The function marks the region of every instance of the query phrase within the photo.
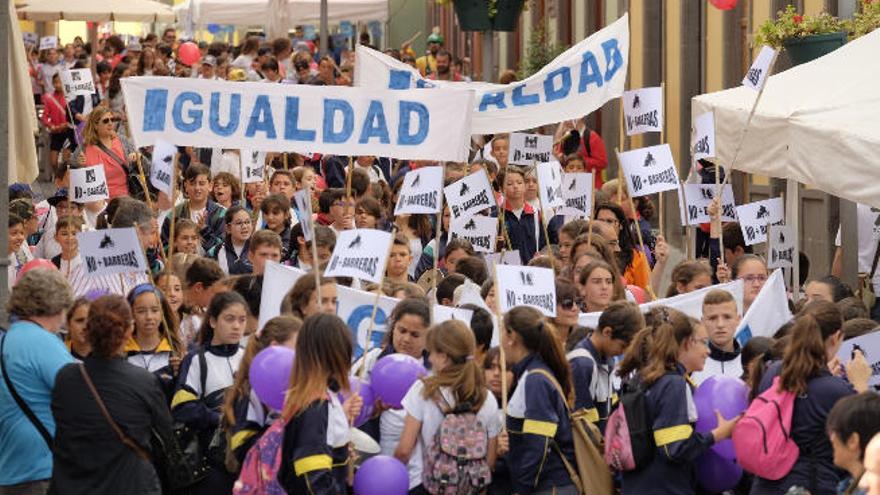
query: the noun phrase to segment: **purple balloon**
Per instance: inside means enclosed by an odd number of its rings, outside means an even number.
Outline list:
[[[290,377],[295,355],[294,350],[278,345],[273,345],[264,349],[257,354],[251,363],[249,371],[249,378],[251,386],[260,400],[274,410],[279,411],[283,409],[286,393],[289,387]]]
[[[413,383],[427,373],[421,361],[411,356],[398,353],[381,358],[375,365],[371,373],[371,386],[376,396],[393,408],[400,408],[402,400]]]
[[[701,486],[708,491],[714,493],[719,493],[734,488],[741,478],[743,473],[742,467],[733,460],[726,459],[713,451],[709,450],[697,459],[697,479]]]
[[[720,412],[724,418],[731,419],[744,412],[748,405],[748,387],[740,379],[724,376],[713,376],[704,381],[697,389],[694,395],[694,401],[697,409],[698,417],[696,424],[696,432],[709,432],[717,426],[716,409]],[[718,442],[711,449],[729,461],[736,458],[731,439]]]
[[[406,466],[394,457],[383,455],[378,455],[368,459],[360,466],[355,474],[353,487],[355,495],[407,495],[409,487],[409,478]]]
[[[346,390],[341,390],[339,394],[340,402],[344,402],[354,393],[358,393],[362,399],[363,403],[360,414],[353,420],[353,427],[359,427],[370,419],[374,410],[375,396],[369,383],[362,382],[355,376],[349,376],[350,389]]]
[[[102,289],[93,289],[89,291],[85,294],[85,298],[90,301],[94,301],[100,297],[109,294],[109,291],[106,289],[100,288]]]

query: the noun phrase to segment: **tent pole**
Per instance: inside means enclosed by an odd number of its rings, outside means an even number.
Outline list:
[[[320,7],[320,52],[322,56],[329,54],[329,33],[328,10],[328,0],[321,0]]]
[[[8,190],[9,174],[8,165],[10,139],[9,130],[10,78],[7,74],[0,78],[0,137],[0,164],[4,164],[0,168],[0,224],[4,225],[8,224],[9,206],[9,199]],[[9,296],[8,283],[8,272],[7,268],[10,264],[8,253],[8,235],[0,235],[0,324],[6,326],[8,319],[5,308]],[[11,5],[7,3],[0,10],[0,45],[0,67],[8,67],[10,60],[10,54],[11,46],[10,41],[11,21]]]
[[[796,303],[799,299],[800,289],[799,285],[800,275],[800,239],[799,206],[800,201],[799,192],[799,182],[791,179],[786,179],[786,191],[785,198],[788,202],[784,206],[786,214],[786,218],[785,225],[794,225],[794,250],[792,258],[792,276],[791,289],[793,301]]]

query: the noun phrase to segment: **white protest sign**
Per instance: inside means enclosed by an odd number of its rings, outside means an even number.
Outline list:
[[[623,14],[618,20],[568,49],[529,78],[507,85],[479,83],[433,81],[423,78],[417,70],[376,50],[360,45],[356,47],[355,68],[355,86],[374,89],[439,88],[460,91],[474,91],[476,95],[471,112],[472,116],[471,134],[491,134],[529,129],[552,123],[579,118],[600,108],[606,101],[622,96],[627,75],[627,63],[630,43],[628,14]]]
[[[555,275],[552,269],[536,267],[496,265],[495,270],[497,275],[496,284],[496,297],[500,304],[501,313],[505,313],[517,306],[531,306],[541,311],[547,317],[556,317]]]
[[[260,333],[264,325],[271,319],[277,316],[281,315],[281,305],[285,296],[298,280],[307,273],[299,268],[285,266],[273,261],[267,261],[265,265],[259,312],[258,325]]]
[[[240,149],[241,163],[241,179],[243,184],[261,182],[265,180],[264,174],[266,169],[265,164],[266,153],[258,150]]]
[[[311,193],[310,188],[305,188],[293,194],[293,207],[298,219],[299,223],[302,227],[304,239],[307,242],[311,241],[312,235],[312,216]]]
[[[26,31],[22,33],[24,44],[32,46],[37,46],[39,42],[39,38],[37,34],[33,32],[28,32]]]
[[[70,169],[70,183],[73,194],[72,198],[75,203],[86,203],[110,198],[109,197],[109,191],[103,165],[96,165],[87,167]]]
[[[142,247],[134,227],[81,232],[77,234],[79,254],[84,266],[86,275],[91,277],[107,275],[142,272],[148,269],[144,256]]]
[[[150,145],[158,138],[202,148],[226,148],[255,149],[268,152],[308,151],[338,155],[369,155],[403,159],[466,162],[471,133],[470,118],[474,93],[449,90],[424,91],[414,90],[401,91],[330,86],[245,83],[190,78],[138,77],[122,79],[123,92],[131,133],[138,146]]]
[[[484,254],[484,258],[488,266],[500,265],[517,266],[521,265],[521,258],[519,254],[519,250],[506,250],[500,253],[488,253]]]
[[[714,157],[716,153],[715,140],[715,133],[714,112],[707,112],[695,118],[694,123],[694,139],[692,146],[693,156],[695,160]]]
[[[840,363],[845,366],[853,359],[855,350],[859,350],[863,354],[871,370],[871,375],[868,380],[869,389],[876,392],[880,387],[880,333],[875,329],[869,333],[843,341],[837,354]]]
[[[746,245],[750,245],[765,242],[767,237],[767,230],[769,225],[774,224],[781,224],[784,220],[784,206],[782,197],[769,199],[750,203],[736,207],[737,215]]]
[[[483,210],[497,205],[492,188],[485,170],[481,167],[478,171],[463,178],[444,188],[445,199],[450,209],[452,220],[461,220],[466,219]]]
[[[742,82],[743,85],[757,91],[761,89],[765,83],[770,71],[770,67],[776,55],[776,51],[768,46],[763,46],[761,50],[748,71]]]
[[[177,152],[176,146],[164,140],[156,140],[153,147],[150,174],[150,182],[156,189],[170,195],[172,194],[172,183],[174,175],[174,157]]]
[[[716,186],[712,184],[685,184],[684,186],[684,194],[679,196],[680,210],[683,216],[682,225],[696,225],[711,222],[708,209],[716,193]],[[721,221],[736,221],[736,206],[731,184],[726,184],[722,186],[721,205]]]
[[[451,231],[450,240],[454,238],[460,237],[468,240],[476,252],[490,253],[494,253],[497,239],[498,220],[496,218],[482,215],[475,215],[467,220],[451,221]]]
[[[795,250],[795,226],[789,225],[771,225],[769,233],[770,240],[769,245],[769,251],[767,262],[768,268],[780,268],[793,266],[794,258],[798,254]]]
[[[553,136],[547,135],[516,133],[509,134],[509,164],[518,165],[525,165],[529,166],[537,162],[550,162],[553,158],[552,152],[553,140]]]
[[[89,97],[96,92],[92,74],[90,69],[73,69],[69,70],[63,70],[59,72],[63,87],[63,92],[69,101],[80,95]]]
[[[354,358],[359,358],[367,347],[367,335],[370,329],[376,294],[343,286],[337,284],[337,291],[338,301],[336,314],[346,323],[352,333],[354,345]],[[370,338],[371,342],[368,348],[376,348],[380,347],[387,331],[387,320],[394,308],[401,300],[381,295],[378,300]]]
[[[389,249],[392,239],[391,233],[374,229],[351,229],[343,231],[338,235],[335,248],[324,273],[326,277],[344,276],[372,282],[381,283],[384,278]]]
[[[536,172],[539,188],[539,196],[542,210],[555,209],[564,206],[565,202],[563,194],[563,173],[561,165],[556,161],[540,163],[536,165]]]
[[[450,307],[437,304],[432,305],[432,324],[438,324],[448,320],[456,320],[461,321],[470,328],[473,311],[468,309]]]
[[[628,91],[623,94],[624,121],[627,135],[635,135],[650,132],[663,132],[663,91],[661,87],[651,87]]]
[[[628,188],[632,197],[643,196],[665,191],[678,189],[679,183],[678,175],[669,145],[663,144],[619,153],[619,159],[626,177]]]
[[[39,50],[41,51],[51,49],[56,49],[58,45],[58,41],[56,36],[45,36],[40,38],[39,43]]]
[[[563,174],[562,187],[563,200],[564,204],[557,212],[557,214],[569,216],[588,217],[592,216],[592,199],[590,195],[592,191],[593,177],[591,173],[580,173],[569,173]]]
[[[440,197],[444,178],[443,167],[436,166],[422,167],[411,171],[406,174],[400,191],[394,213],[395,215],[410,214],[435,214],[440,212]]]

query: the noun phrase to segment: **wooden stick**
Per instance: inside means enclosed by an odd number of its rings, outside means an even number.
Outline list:
[[[659,194],[659,234],[665,238],[665,207],[664,194],[661,190]],[[664,113],[664,119],[661,127],[660,136],[660,142],[661,144],[665,143],[665,130],[666,126],[665,111],[665,82],[661,80],[661,103]],[[680,172],[678,164],[676,162],[676,171],[678,176],[680,177]]]
[[[547,225],[549,222],[544,213],[544,206],[540,198],[541,184],[539,179],[539,175],[537,171],[537,163],[533,161],[533,169],[539,193],[537,198],[539,205],[538,217],[537,219],[541,224],[545,238],[545,244],[554,274],[556,273],[557,265],[556,260],[551,247]],[[537,240],[538,247],[540,243],[540,239]],[[539,248],[536,252],[540,252]]]
[[[639,224],[637,221],[635,226],[641,254],[645,255],[645,246],[643,240],[643,238]],[[646,286],[647,290],[652,299],[657,299],[655,294],[651,287],[650,278],[649,279]],[[628,199],[631,211],[635,211],[633,200],[631,195],[628,195]],[[620,160],[620,154],[619,149],[615,148],[615,153],[618,158],[618,163]],[[622,228],[629,228],[625,224]]]
[[[687,243],[686,249],[687,259],[689,260],[693,260],[693,252],[691,244],[692,239],[691,236],[691,230],[687,208],[687,199],[684,185],[685,185],[684,180],[680,180],[680,191],[685,210],[684,212],[686,241]]]
[[[149,209],[153,212],[153,203],[150,194],[148,185],[141,161],[141,156],[140,152],[136,152],[136,162],[139,174],[139,178],[145,193],[145,199]],[[158,250],[158,256],[165,264],[164,250],[161,246],[161,234],[159,240],[160,246]],[[144,251],[145,259],[149,259]]]
[[[440,210],[436,217],[435,234],[435,245],[433,251],[433,267],[434,275],[432,278],[432,288],[435,294],[438,280],[438,269],[440,245],[440,241],[442,225],[442,220],[444,209],[444,195],[441,190],[440,199]],[[445,178],[445,165],[442,166],[444,171],[443,175]]]
[[[364,358],[364,366],[361,367],[360,374],[360,378],[364,378],[366,374],[366,357],[372,346],[372,335],[375,323],[378,306],[382,290],[384,280],[384,279],[377,284],[375,297],[366,335],[366,343],[363,354]],[[392,239],[386,251],[386,270],[387,268],[387,260],[390,254],[393,244],[393,239]],[[393,226],[392,231],[392,236],[396,233],[397,229]]]
[[[320,264],[319,262],[316,239],[316,228],[311,214],[305,220],[310,226],[312,235],[311,236],[312,267],[314,274],[316,286],[316,296],[319,306],[322,304]],[[311,197],[309,194],[309,201],[311,201]]]
[[[168,256],[169,264],[173,261],[174,249],[174,240],[176,217],[176,211],[177,207],[176,202],[176,198],[178,178],[178,165],[180,152],[176,152],[174,156],[172,171],[172,179],[171,202],[172,206],[171,210],[169,236]]]
[[[588,217],[588,243],[589,249],[592,249],[593,225],[593,219],[595,212],[595,178],[594,176],[595,172],[592,172],[590,179],[590,209]],[[571,254],[569,257],[573,263],[573,261]]]
[[[494,288],[496,293],[495,302],[495,309],[499,333],[499,362],[501,369],[502,403],[502,415],[506,417],[508,408],[508,387],[506,375],[507,368],[505,348],[505,332],[504,322],[501,311],[501,305],[497,269],[498,263],[493,266],[494,276]],[[503,424],[502,428],[507,428]]]

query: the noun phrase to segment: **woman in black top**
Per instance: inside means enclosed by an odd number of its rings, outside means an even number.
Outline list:
[[[130,447],[124,444],[112,428],[86,383],[77,362],[61,368],[57,376],[51,405],[56,424],[54,461],[50,493],[78,494],[111,493],[142,494],[161,494],[160,480],[151,462],[141,457]],[[114,295],[99,297],[90,305],[87,332],[92,351],[82,363],[113,420],[129,439],[150,453],[151,430],[155,430],[166,443],[173,441],[170,417],[158,379],[150,372],[127,363],[123,349],[133,330],[132,314],[124,298]]]

